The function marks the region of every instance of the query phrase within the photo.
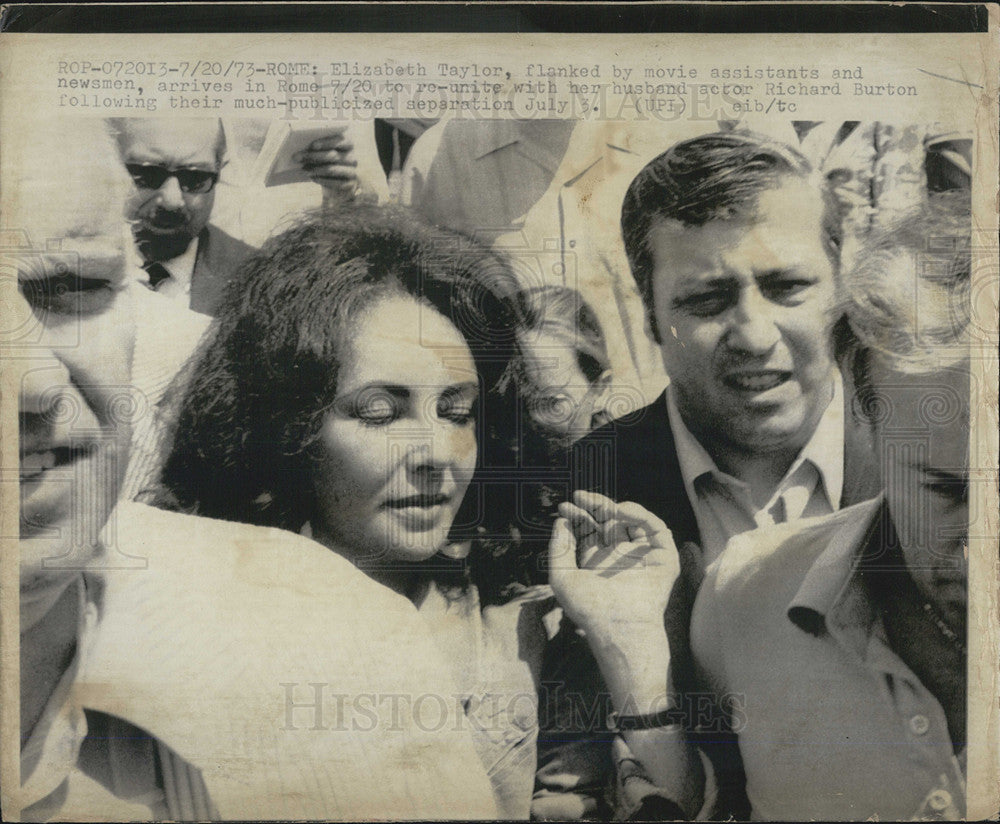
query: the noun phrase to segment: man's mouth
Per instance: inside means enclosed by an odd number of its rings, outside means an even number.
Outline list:
[[[183,229],[187,225],[188,221],[187,217],[181,213],[165,211],[158,211],[151,214],[148,214],[140,218],[140,224],[143,229],[157,233],[175,233]]]
[[[61,446],[45,450],[36,450],[23,454],[20,459],[20,483],[30,483],[40,480],[46,472],[63,467],[90,453],[92,449],[85,446],[69,447]]]
[[[730,373],[723,377],[723,382],[730,388],[743,392],[759,393],[778,387],[792,378],[792,372],[783,370],[749,370]]]

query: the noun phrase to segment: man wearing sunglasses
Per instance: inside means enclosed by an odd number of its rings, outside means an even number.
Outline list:
[[[224,161],[226,141],[221,122],[214,119],[189,119],[179,120],[124,118],[112,121],[122,159],[134,182],[134,188],[127,207],[127,216],[132,222],[133,233],[151,289],[205,314],[214,314],[228,281],[241,262],[254,250],[210,223],[217,184]]]

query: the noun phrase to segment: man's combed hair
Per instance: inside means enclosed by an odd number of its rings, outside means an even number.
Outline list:
[[[787,178],[808,178],[814,173],[809,161],[794,148],[766,137],[750,133],[718,132],[678,143],[646,165],[630,185],[623,202],[621,217],[622,234],[629,263],[644,302],[654,336],[659,341],[653,309],[653,262],[649,241],[650,230],[660,221],[676,221],[687,227],[698,227],[713,221],[753,217],[761,194],[780,185]],[[821,189],[826,205],[822,240],[830,258],[838,265],[841,242],[841,209],[825,186]]]
[[[216,320],[216,333],[199,352],[173,424],[174,438],[163,468],[157,503],[211,517],[298,531],[313,513],[309,450],[335,397],[339,372],[359,315],[382,298],[410,295],[440,312],[457,326],[471,349],[481,383],[479,450],[481,466],[506,460],[495,432],[509,426],[499,393],[493,391],[513,352],[514,277],[504,260],[462,236],[425,225],[403,210],[357,206],[338,214],[318,213],[274,238],[244,264],[243,275],[232,283]]]

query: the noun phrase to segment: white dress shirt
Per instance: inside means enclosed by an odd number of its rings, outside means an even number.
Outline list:
[[[814,432],[764,506],[756,507],[748,484],[720,470],[703,446],[691,433],[683,421],[677,406],[672,387],[667,390],[668,413],[684,484],[698,524],[705,564],[710,563],[720,555],[730,538],[758,527],[833,513],[838,509],[843,485],[844,441],[844,391],[841,377],[838,372],[834,378],[832,398]]]
[[[200,241],[196,237],[181,255],[167,261],[159,261],[171,277],[160,282],[155,289],[157,293],[184,305],[185,309],[189,305],[192,280]],[[144,283],[148,283],[148,274]]]

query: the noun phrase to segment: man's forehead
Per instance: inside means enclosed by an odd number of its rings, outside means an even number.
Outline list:
[[[217,165],[220,152],[221,131],[218,121],[208,120],[191,120],[179,121],[140,119],[126,122],[121,128],[120,143],[126,160],[140,159],[165,161],[171,164],[204,164]]]
[[[735,214],[696,225],[687,224],[673,218],[662,218],[653,222],[648,235],[648,244],[660,274],[679,275],[686,269],[702,272],[726,252],[739,246],[746,246],[760,253],[761,258],[772,257],[774,266],[794,265],[797,258],[823,251],[823,223],[824,205],[821,192],[806,180],[790,179],[786,183],[762,191],[757,199]]]

